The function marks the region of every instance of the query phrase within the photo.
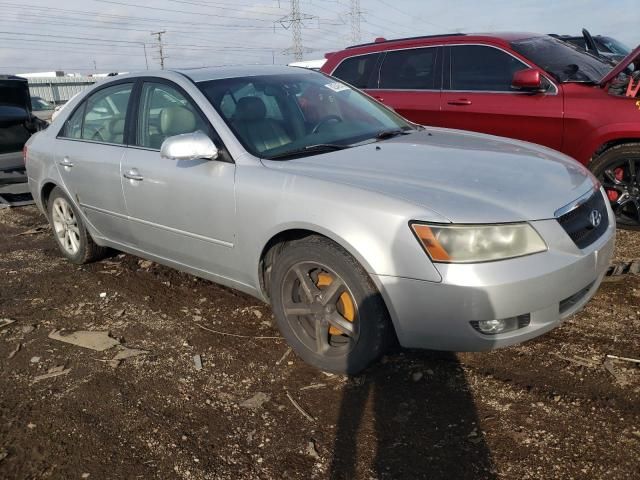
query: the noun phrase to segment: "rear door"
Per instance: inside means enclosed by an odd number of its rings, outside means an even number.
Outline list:
[[[101,236],[120,243],[132,244],[132,239],[128,225],[120,175],[120,162],[124,154],[126,141],[125,135],[130,99],[134,84],[130,81],[111,85],[96,91],[77,107],[67,120],[57,138],[54,153],[58,170],[68,191],[81,208],[86,217]]]
[[[447,127],[480,132],[529,141],[560,150],[562,145],[563,123],[563,102],[561,92],[556,85],[544,77],[548,91],[542,93],[516,92],[511,87],[514,72],[530,67],[519,59],[504,50],[488,45],[456,45],[445,48],[442,101],[441,124]]]
[[[440,111],[441,83],[441,66],[442,48],[437,46],[387,51],[381,62],[377,84],[368,91],[373,97],[389,106],[406,118],[416,123],[426,125],[441,125]]]

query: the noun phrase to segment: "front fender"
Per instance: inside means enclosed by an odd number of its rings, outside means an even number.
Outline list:
[[[252,272],[253,277],[245,279],[247,283],[259,286],[261,256],[265,248],[273,238],[282,233],[293,230],[307,230],[330,238],[353,256],[370,275],[384,275],[413,278],[436,282],[442,281],[440,275],[410,230],[409,221],[413,219],[417,220],[447,222],[440,217],[434,218],[434,214],[419,206],[374,192],[303,176],[291,175],[258,166],[254,168],[239,168],[237,177],[238,233],[237,239],[238,253],[245,265],[242,272]]]
[[[604,125],[596,130],[592,136],[588,138],[579,151],[577,159],[586,166],[589,162],[593,158],[595,154],[603,145],[620,140],[631,141],[640,141],[640,112],[638,112],[638,123],[620,123]]]

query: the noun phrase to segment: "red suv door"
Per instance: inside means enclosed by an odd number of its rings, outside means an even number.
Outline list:
[[[441,125],[439,115],[440,108],[441,68],[442,47],[429,47],[394,50],[387,51],[381,62],[378,79],[378,84],[368,90],[370,94],[380,101],[391,107],[403,116],[416,123],[428,125]]]
[[[480,132],[524,140],[544,145],[558,150],[562,147],[563,124],[563,106],[562,91],[545,77],[546,91],[541,93],[518,92],[510,88],[514,72],[530,67],[516,57],[497,47],[486,45],[455,45],[445,48],[443,87],[441,99],[441,124],[447,127]]]

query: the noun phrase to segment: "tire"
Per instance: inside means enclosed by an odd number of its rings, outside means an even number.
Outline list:
[[[593,160],[590,165],[590,169],[602,184],[610,199],[612,208],[616,216],[616,221],[618,228],[632,230],[640,230],[640,143],[629,143],[615,146],[608,149]]]
[[[272,306],[280,331],[297,355],[307,363],[324,371],[347,374],[357,374],[382,355],[395,337],[384,301],[362,266],[339,246],[324,237],[311,236],[288,244],[275,260],[271,275],[270,294]],[[303,287],[301,278],[311,281],[306,286],[312,293]]]
[[[66,195],[59,187],[55,187],[49,195],[47,203],[49,221],[51,225],[56,242],[62,254],[71,262],[77,264],[91,263],[104,257],[108,249],[100,246],[95,243],[88,232],[76,208]]]

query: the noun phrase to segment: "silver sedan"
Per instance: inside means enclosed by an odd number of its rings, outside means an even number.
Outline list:
[[[614,250],[615,220],[598,183],[582,165],[554,151],[526,143],[477,134],[414,125],[350,86],[317,72],[285,67],[249,67],[170,71],[119,76],[100,83],[74,99],[46,130],[31,138],[26,153],[29,184],[37,204],[50,221],[62,254],[75,264],[96,260],[109,248],[128,252],[248,293],[271,304],[281,332],[300,357],[322,370],[355,373],[369,365],[397,338],[402,346],[459,351],[486,350],[529,340],[553,328],[585,305],[598,289]]]

